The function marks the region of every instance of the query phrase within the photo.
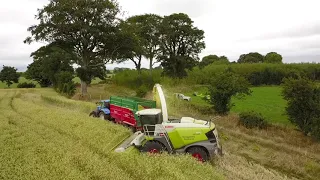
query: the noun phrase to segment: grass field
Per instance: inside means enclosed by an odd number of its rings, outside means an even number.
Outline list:
[[[247,96],[245,99],[241,100],[237,99],[233,99],[233,103],[236,105],[232,108],[232,112],[237,112],[237,113],[245,111],[249,111],[252,110],[260,113],[265,117],[266,117],[268,121],[274,124],[279,124],[290,125],[291,124],[288,118],[285,114],[286,101],[285,101],[281,95],[281,91],[282,91],[281,87],[253,87],[255,88],[251,88],[252,92],[251,96]]]
[[[219,172],[210,164],[200,164],[189,156],[173,156],[165,155],[150,156],[146,154],[141,154],[133,149],[126,153],[116,153],[112,151],[119,143],[130,135],[130,131],[121,126],[97,119],[89,118],[88,113],[96,106],[92,103],[69,100],[56,94],[52,89],[31,89],[27,90],[17,89],[10,89],[8,90],[0,90],[0,145],[1,149],[0,154],[0,179],[8,179],[12,180],[19,179],[182,179],[224,179],[224,176]]]
[[[20,77],[19,79],[19,83],[27,82],[30,83],[31,82],[37,85],[36,87],[39,88],[40,86],[37,82],[29,80],[28,80],[24,77]],[[7,85],[3,82],[0,81],[0,89],[7,88]],[[17,88],[18,83],[15,83],[11,85],[10,88]]]
[[[232,107],[231,112],[238,113],[246,111],[250,111],[252,110],[261,113],[265,118],[266,116],[267,121],[273,124],[283,125],[288,126],[292,126],[288,118],[285,114],[286,101],[282,98],[281,93],[281,87],[277,86],[271,87],[255,87],[251,88],[252,92],[251,96],[247,96],[243,99],[232,98],[232,103],[234,103],[235,107]],[[209,107],[211,105],[200,97],[193,96],[193,92],[188,92],[185,94],[192,97],[192,103],[196,105]],[[206,94],[206,88],[201,88],[197,88],[196,91],[201,94]]]

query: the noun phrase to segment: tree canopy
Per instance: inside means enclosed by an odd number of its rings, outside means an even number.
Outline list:
[[[203,57],[201,62],[199,64],[200,69],[204,68],[204,67],[214,63],[217,64],[228,64],[229,62],[228,58],[225,56],[220,56],[220,57],[216,55],[210,55]]]
[[[250,83],[243,77],[235,73],[230,69],[228,69],[223,72],[219,73],[213,78],[212,79],[209,88],[210,96],[211,100],[210,101],[216,113],[223,115],[225,115],[229,112],[233,105],[231,102],[231,98],[234,96],[241,97],[245,95],[249,95],[251,94],[251,90],[249,89]]]
[[[282,56],[279,54],[275,52],[271,52],[269,53],[265,56],[264,61],[266,63],[282,63]]]
[[[118,4],[115,0],[79,0],[75,1],[65,0],[50,0],[48,4],[43,8],[38,10],[36,17],[40,22],[36,25],[32,26],[27,30],[31,32],[31,36],[26,38],[24,42],[29,43],[36,41],[41,41],[49,43],[59,42],[62,49],[68,50],[68,53],[76,55],[76,58],[72,61],[79,66],[78,75],[81,79],[82,91],[83,95],[87,93],[87,85],[92,79],[92,74],[97,71],[97,66],[99,70],[105,70],[105,64],[112,59],[119,46],[116,40],[119,21],[117,16],[120,12]]]
[[[239,63],[263,63],[264,61],[264,56],[257,52],[250,52],[252,53],[244,54],[243,54],[239,57],[238,62]]]
[[[60,72],[69,72],[74,73],[74,69],[73,69],[71,61],[75,59],[75,55],[72,55],[59,47],[53,44],[48,45],[40,47],[39,49],[31,54],[31,58],[32,56],[34,60],[34,62],[28,65],[28,68],[26,72],[26,77],[33,80],[37,81],[41,86],[42,87],[47,87],[53,85],[55,88],[57,85],[57,81],[58,81],[55,75],[59,73]]]
[[[19,81],[19,77],[21,76],[17,73],[17,69],[13,67],[9,66],[4,66],[3,64],[3,67],[1,71],[0,72],[0,81],[5,82],[8,87],[9,87],[14,83],[18,83]]]
[[[316,82],[313,81],[306,78],[286,78],[284,80],[282,94],[284,98],[287,102],[286,112],[291,122],[299,127],[300,130],[306,135],[310,134],[314,137],[320,140],[320,89]]]
[[[160,27],[160,48],[161,54],[158,58],[164,70],[164,73],[172,77],[177,77],[181,78],[187,75],[185,69],[191,69],[196,65],[199,60],[198,54],[205,48],[204,35],[204,31],[199,29],[193,25],[193,22],[187,14],[180,13],[178,14],[175,13],[168,16],[164,16],[163,20]]]

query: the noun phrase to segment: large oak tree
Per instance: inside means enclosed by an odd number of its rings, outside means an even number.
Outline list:
[[[112,60],[115,53],[119,46],[117,39],[118,24],[119,22],[117,16],[120,12],[119,4],[114,0],[50,0],[48,4],[38,11],[36,18],[40,21],[39,24],[32,26],[27,30],[31,32],[31,36],[26,38],[25,43],[30,43],[34,41],[40,41],[48,43],[59,42],[62,49],[69,50],[69,53],[77,56],[73,62],[79,66],[77,73],[81,80],[82,94],[87,94],[87,84],[91,82],[93,75],[97,70],[105,70],[105,64]]]
[[[122,22],[120,27],[122,35],[126,37],[127,41],[123,47],[119,58],[121,59],[119,62],[127,61],[128,60],[132,61],[135,65],[137,70],[140,71],[143,58],[144,57],[149,60],[149,68],[151,72],[154,64],[154,59],[158,56],[160,48],[159,35],[159,29],[162,19],[163,18],[155,14],[145,14],[143,15],[138,15],[132,16]]]
[[[163,20],[160,27],[160,47],[161,55],[157,57],[160,62],[161,60],[161,64],[164,69],[164,73],[172,77],[176,77],[181,78],[187,75],[185,69],[191,69],[196,66],[199,60],[198,54],[205,48],[204,35],[204,31],[199,29],[193,25],[193,22],[187,14],[180,13],[176,14],[176,13],[168,16],[164,16]]]

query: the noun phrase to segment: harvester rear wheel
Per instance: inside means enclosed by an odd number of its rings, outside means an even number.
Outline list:
[[[155,141],[149,141],[142,147],[141,151],[143,152],[152,153],[152,154],[156,153],[160,153],[166,150],[164,146],[159,142]]]
[[[188,149],[187,152],[188,153],[190,154],[199,161],[204,162],[209,160],[209,157],[207,153],[203,148],[199,147],[192,147]]]

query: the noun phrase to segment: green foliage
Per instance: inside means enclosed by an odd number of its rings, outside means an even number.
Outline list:
[[[283,95],[286,100],[288,104],[286,108],[287,113],[291,122],[299,127],[299,128],[305,135],[312,134],[310,135],[320,140],[320,127],[319,129],[320,123],[320,88],[318,84],[308,79],[304,78],[295,79],[291,78],[284,79],[283,88]]]
[[[50,80],[44,72],[44,70],[43,66],[47,65],[41,60],[38,60],[28,65],[27,70],[25,74],[27,79],[33,80],[38,82],[39,83],[41,87],[50,87],[48,86],[52,85],[52,80]]]
[[[264,58],[264,62],[267,63],[282,63],[282,56],[279,54],[275,52],[271,52],[267,54]]]
[[[149,88],[145,85],[143,85],[139,87],[136,91],[136,96],[142,98],[145,96],[150,89],[147,89]]]
[[[252,128],[256,128],[263,129],[267,127],[267,122],[265,118],[266,117],[263,117],[261,113],[258,113],[253,111],[249,111],[247,112],[243,112],[239,114],[239,124],[245,126],[245,127],[250,129]]]
[[[13,67],[9,66],[4,66],[3,64],[3,67],[1,71],[0,72],[0,81],[5,82],[7,86],[8,87],[9,87],[14,83],[18,83],[19,79],[19,74],[17,73],[17,69]]]
[[[74,77],[72,73],[70,72],[63,71],[57,74],[56,75],[57,83],[58,83],[56,88],[58,92],[59,92],[68,96],[73,96],[75,93],[76,89],[76,85],[73,81]]]
[[[203,57],[201,62],[199,64],[199,68],[202,69],[207,66],[214,63],[215,64],[228,64],[229,62],[228,58],[224,56],[219,57],[216,55],[209,55],[204,57]]]
[[[83,82],[82,94],[87,94],[86,82],[91,80],[93,72],[100,74],[102,69],[103,69],[102,73],[105,73],[105,64],[113,60],[125,39],[121,38],[119,35],[119,20],[117,16],[121,12],[117,2],[113,0],[77,0],[75,4],[73,1],[65,0],[54,1],[52,0],[41,9],[39,9],[36,18],[40,21],[39,24],[32,26],[27,30],[31,32],[31,37],[26,37],[25,43],[30,43],[34,41],[42,41],[57,44],[69,54],[77,56],[73,59],[73,63],[79,65],[82,70],[80,75]]]
[[[30,83],[26,82],[22,82],[24,83],[19,83],[17,86],[17,88],[35,88],[36,86],[37,85],[31,82]]]
[[[222,73],[217,74],[216,76],[212,78],[209,88],[210,95],[211,99],[211,103],[216,113],[224,115],[228,113],[233,105],[231,102],[231,98],[236,95],[240,97],[244,95],[250,95],[251,92],[249,88],[249,83],[242,77],[236,74],[229,69],[228,69]]]
[[[53,43],[49,44],[49,45],[41,47],[36,51],[31,54],[34,60],[33,63],[29,64],[26,73],[26,77],[33,80],[37,81],[41,86],[42,87],[48,87],[52,85],[52,86],[56,87],[58,82],[55,75],[62,71],[74,72],[71,61],[75,58],[75,55],[72,55],[66,52],[65,49],[58,47],[58,44]]]
[[[178,14],[172,14],[168,16],[164,16],[163,20],[160,27],[160,46],[161,56],[158,56],[158,61],[161,62],[161,65],[164,69],[164,73],[170,77],[181,78],[187,76],[186,69],[191,69],[196,66],[199,60],[198,54],[205,48],[204,36],[204,32],[196,27],[194,27],[193,22],[187,14],[180,13]]]
[[[129,17],[128,19],[121,23],[120,27],[123,35],[127,39],[127,43],[124,45],[123,50],[121,54],[119,54],[120,62],[131,60],[135,65],[137,70],[140,71],[142,58],[143,56],[147,58],[150,62],[150,71],[153,65],[153,61],[159,54],[159,43],[160,45],[159,36],[159,27],[163,18],[155,14],[145,14],[143,15],[137,15]]]
[[[260,54],[257,52],[250,52],[252,53],[244,54],[243,54],[239,57],[238,62],[239,63],[262,63],[264,60],[264,56]]]
[[[188,83],[199,84],[209,84],[212,77],[219,73],[223,72],[228,67],[232,68],[235,73],[246,78],[251,84],[256,86],[265,85],[280,85],[283,78],[287,78],[291,77],[295,78],[302,77],[306,77],[313,80],[320,80],[320,64],[311,63],[289,64],[280,64],[260,63],[246,64],[248,63],[240,64],[226,64],[218,65],[212,64],[207,66],[202,69],[195,67],[192,71],[188,71],[188,76],[186,79]]]
[[[142,86],[144,86],[149,89],[152,89],[155,83],[160,83],[161,79],[161,75],[162,71],[160,70],[155,70],[154,69],[153,74],[151,77],[148,70],[142,70],[139,75],[139,72],[135,70],[124,70],[121,72],[116,73],[112,78],[111,78],[114,83],[121,86],[127,87],[133,89],[137,89],[141,87]]]

